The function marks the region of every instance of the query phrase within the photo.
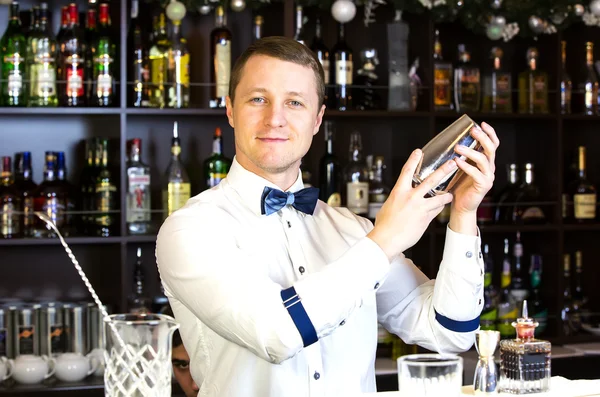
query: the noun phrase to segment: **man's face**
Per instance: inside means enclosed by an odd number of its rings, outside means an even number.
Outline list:
[[[174,375],[177,381],[187,397],[196,397],[198,393],[199,388],[192,378],[189,367],[190,359],[187,352],[182,344],[172,349],[172,363]]]
[[[262,55],[251,56],[244,67],[242,76],[236,89],[234,105],[227,97],[227,113],[230,124],[235,130],[236,157],[242,166],[260,175],[282,173],[295,166],[294,171],[311,145],[312,138],[318,131],[325,107],[318,103],[317,89],[314,72],[308,67]]]

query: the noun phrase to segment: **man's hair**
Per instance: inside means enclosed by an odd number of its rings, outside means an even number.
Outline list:
[[[319,108],[324,101],[325,91],[325,87],[324,72],[321,64],[314,52],[304,45],[290,38],[279,36],[270,36],[258,40],[247,48],[236,61],[231,74],[229,90],[229,95],[233,104],[235,96],[235,91],[241,79],[244,67],[249,59],[253,56],[258,55],[262,55],[293,63],[306,67],[311,68],[314,73],[319,103]]]
[[[183,344],[179,330],[175,330],[172,337],[172,347],[175,348]],[[167,315],[174,318],[174,314],[169,304],[168,304],[161,310],[161,314]]]

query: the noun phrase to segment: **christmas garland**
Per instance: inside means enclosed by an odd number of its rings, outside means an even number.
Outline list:
[[[296,0],[296,4],[308,7],[316,7],[331,11],[335,19],[341,22],[347,22],[354,17],[357,5],[364,7],[364,23],[366,27],[375,21],[375,11],[379,6],[390,4],[396,9],[411,13],[429,12],[435,22],[447,22],[458,21],[473,32],[487,35],[489,39],[509,41],[516,35],[532,37],[544,34],[552,34],[575,23],[582,22],[589,26],[600,26],[600,0]],[[228,7],[239,12],[248,6],[256,10],[273,2],[279,2],[283,0],[146,0],[152,2],[158,2],[165,6],[173,2],[183,3],[188,10],[208,14],[217,5]]]

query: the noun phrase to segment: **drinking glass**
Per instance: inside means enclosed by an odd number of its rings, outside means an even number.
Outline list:
[[[461,394],[463,370],[463,360],[460,356],[433,354],[415,354],[403,356],[398,359],[398,378],[400,395],[408,397],[431,397],[436,396],[453,397],[457,397]]]

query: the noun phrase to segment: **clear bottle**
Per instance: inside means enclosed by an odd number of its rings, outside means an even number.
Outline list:
[[[305,30],[303,27],[304,25],[303,12],[303,8],[301,5],[297,5],[295,14],[296,18],[296,29],[294,37],[294,40],[302,44],[307,45]]]
[[[22,207],[22,200],[20,192],[15,188],[12,170],[12,160],[10,156],[3,156],[0,171],[0,238],[8,239],[9,238],[17,238],[22,236],[22,231],[20,217],[19,213]]]
[[[517,232],[515,241],[513,247],[514,266],[511,275],[511,289],[510,294],[512,302],[514,302],[517,307],[521,306],[523,301],[527,299],[529,294],[529,290],[527,284],[527,279],[525,275],[523,260],[523,246],[521,239],[520,232]]]
[[[128,142],[129,150],[129,155],[126,172],[127,176],[126,220],[128,233],[133,235],[149,233],[151,228],[151,195],[150,188],[151,184],[150,167],[142,162],[141,157],[141,151],[142,141],[138,138],[134,138]]]
[[[94,218],[95,220],[96,236],[107,237],[117,235],[119,228],[119,217],[118,210],[120,201],[114,173],[111,170],[109,166],[108,155],[109,150],[107,138],[100,139],[101,151],[101,159],[95,181],[95,192],[94,197],[96,214]]]
[[[332,49],[335,59],[333,75],[335,83],[335,100],[334,109],[342,111],[351,110],[353,106],[353,97],[351,87],[353,83],[353,52],[346,42],[345,35],[345,24],[340,22],[338,32],[338,39],[335,45]]]
[[[586,146],[578,146],[578,174],[576,178],[570,182],[568,187],[569,197],[569,201],[567,207],[569,217],[580,223],[586,223],[594,222],[596,217],[596,199],[597,201],[596,187],[587,179],[586,164]]]
[[[501,277],[501,294],[500,301],[498,305],[498,319],[497,328],[503,338],[514,336],[514,329],[511,325],[514,320],[518,317],[517,308],[513,303],[510,296],[511,282],[511,258],[509,249],[510,247],[508,239],[504,239],[504,252]]]
[[[116,61],[115,46],[112,39],[112,34],[110,26],[109,5],[104,3],[100,4],[99,23],[98,33],[94,43],[93,57],[93,64],[92,103],[95,106],[107,107],[113,105],[115,94],[115,71]],[[85,78],[90,78],[90,75]]]
[[[128,299],[128,307],[129,313],[140,314],[150,313],[149,305],[150,301],[145,293],[144,282],[145,277],[142,258],[142,251],[140,247],[138,247],[136,253],[136,260],[133,273],[133,285],[132,292]]]
[[[511,74],[503,70],[502,63],[503,51],[498,47],[493,47],[490,53],[490,57],[493,62],[493,67],[491,71],[487,73],[484,79],[484,89],[483,112],[504,113],[512,113],[512,81]]]
[[[572,85],[572,81],[566,69],[566,41],[562,40],[561,43],[561,69],[560,92],[560,109],[562,114],[570,114],[571,112]]]
[[[573,306],[575,311],[579,313],[581,319],[581,323],[588,323],[590,315],[588,305],[588,298],[585,294],[583,288],[583,271],[582,250],[575,251],[575,273],[574,282],[575,286],[573,294]]]
[[[362,145],[361,136],[358,131],[353,131],[350,138],[349,162],[346,167],[345,173],[346,177],[346,207],[351,211],[358,215],[367,216],[369,208],[369,194],[368,169],[362,154]]]
[[[324,73],[324,82],[326,86],[330,84],[330,53],[328,48],[323,41],[322,34],[321,19],[317,16],[315,28],[315,33],[311,47],[313,51],[317,56],[322,66]],[[324,102],[327,103],[329,95],[329,87],[326,87],[325,94]]]
[[[35,216],[33,215],[34,207],[33,193],[38,186],[33,181],[31,158],[31,152],[20,152],[15,154],[15,188],[19,191],[22,201],[22,207],[21,207],[23,214],[21,219],[22,233],[24,237],[31,237],[33,234],[33,225]]]
[[[69,24],[59,44],[60,51],[59,61],[61,72],[59,79],[66,84],[59,92],[59,98],[61,106],[77,107],[86,105],[86,100],[84,86],[85,80],[92,77],[85,74],[86,56],[86,52],[83,43],[85,42],[83,34],[79,26],[79,15],[76,3],[69,4]]]
[[[535,329],[539,324],[528,316],[527,303],[526,299],[523,303],[522,316],[511,324],[516,330],[517,335],[516,339],[501,340],[500,345],[500,370],[499,391],[514,394],[544,393],[550,389],[551,367],[551,342],[535,339]]]
[[[252,41],[253,43],[259,40],[263,37],[263,28],[264,20],[263,16],[259,15],[254,16],[253,32]]]
[[[454,97],[456,110],[459,112],[474,111],[478,111],[480,107],[481,95],[481,81],[479,68],[471,65],[470,60],[470,54],[466,49],[464,44],[458,44],[459,60],[454,72]]]
[[[538,187],[535,183],[534,172],[534,165],[531,163],[526,163],[524,180],[515,196],[515,205],[513,208],[511,221],[515,223],[530,224],[538,224],[546,222],[546,216],[540,204],[541,193]]]
[[[360,93],[355,100],[357,110],[372,110],[381,108],[381,100],[376,87],[378,83],[378,77],[375,71],[376,67],[379,63],[376,49],[371,48],[362,50],[360,54],[361,54],[362,65],[357,72],[357,76],[355,80],[355,84],[358,89],[356,94]]]
[[[539,51],[534,47],[530,47],[527,52],[527,57],[528,69],[519,74],[519,113],[548,113],[548,78],[547,73],[538,68]]]
[[[390,189],[384,182],[383,173],[386,167],[384,163],[384,156],[375,156],[372,167],[373,173],[372,172],[373,177],[369,182],[369,200],[368,219],[375,220],[378,213],[390,194]]]
[[[173,33],[168,55],[168,77],[167,106],[171,108],[185,108],[189,107],[190,95],[189,66],[190,68],[190,54],[188,50],[186,40],[181,33],[181,20],[173,20]]]
[[[453,67],[451,63],[443,60],[442,51],[442,47],[439,35],[439,30],[436,29],[435,34],[433,61],[434,75],[434,107],[436,111],[445,111],[453,109],[452,96],[452,83]]]
[[[43,182],[36,188],[32,195],[34,202],[34,211],[38,211],[43,213],[49,217],[59,230],[61,234],[66,231],[66,211],[69,199],[67,190],[60,189],[60,185],[57,180],[56,169],[56,157],[54,152],[45,152],[45,162]],[[33,236],[39,238],[56,237],[54,231],[49,228],[46,223],[37,218],[34,219]]]
[[[334,134],[335,136],[334,126],[332,121],[327,120],[323,122],[324,128],[324,136],[326,143],[326,151],[320,159],[320,170],[319,174],[320,192],[320,199],[333,207],[340,207],[342,204],[341,194],[342,190],[341,184],[340,165],[337,157],[334,152],[333,148]]]
[[[162,108],[166,106],[166,88],[168,65],[168,55],[170,43],[167,35],[165,13],[160,13],[153,35],[153,41],[149,53],[150,75],[150,87],[149,94],[151,107]]]
[[[217,6],[215,13],[215,27],[211,32],[211,56],[210,60],[211,64],[211,77],[212,91],[210,103],[210,108],[225,108],[225,100],[229,93],[229,85],[231,73],[232,51],[232,34],[227,25],[226,12],[224,6]]]
[[[598,81],[594,69],[593,42],[586,42],[586,53],[585,74],[585,78],[579,83],[579,91],[582,95],[581,100],[582,112],[586,115],[598,115]]]
[[[512,163],[507,166],[508,182],[507,186],[498,194],[496,201],[496,207],[494,213],[494,223],[503,223],[510,222],[510,218],[507,217],[507,214],[512,215],[510,205],[514,202],[515,196],[519,187],[518,164]]]
[[[563,302],[561,312],[561,320],[564,336],[570,336],[575,334],[581,329],[581,321],[580,314],[574,304],[574,301],[571,290],[571,262],[569,254],[564,254],[563,259],[563,282],[564,286],[563,293]]]
[[[542,300],[541,291],[542,269],[542,256],[538,254],[532,254],[530,263],[531,263],[529,271],[530,275],[531,295],[532,309],[531,308],[532,316],[539,324],[537,330],[539,335],[546,330],[548,317],[548,309]]]
[[[56,43],[49,25],[47,3],[42,3],[39,12],[40,19],[37,27],[30,35],[28,39],[27,50],[27,75],[30,82],[28,92],[29,96],[28,101],[28,106],[43,106],[54,107],[58,105],[56,81],[56,60],[57,50]]]
[[[166,182],[163,186],[163,207],[165,214],[165,218],[183,206],[189,200],[191,193],[190,181],[187,173],[180,159],[181,147],[178,128],[178,122],[174,122],[172,143],[171,148],[171,160],[168,166],[166,174]]]

